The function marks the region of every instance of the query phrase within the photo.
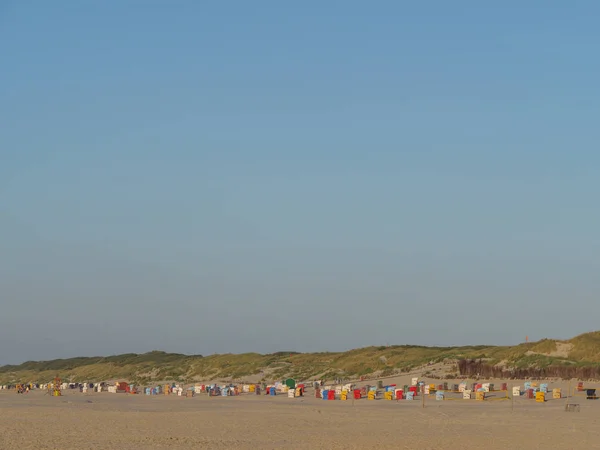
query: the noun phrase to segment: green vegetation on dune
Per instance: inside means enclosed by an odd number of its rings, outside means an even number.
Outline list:
[[[422,368],[430,363],[453,362],[463,359],[485,361],[486,365],[499,366],[510,369],[542,368],[569,365],[581,367],[600,367],[600,331],[578,336],[568,341],[544,340],[511,346],[430,347],[407,345],[369,347],[342,352],[305,353],[285,352],[264,355],[256,353],[212,355],[208,356],[175,354],[155,351],[144,354],[127,354],[104,357],[83,357],[36,362],[31,361],[18,365],[0,366],[0,383],[5,384],[19,382],[47,382],[58,374],[63,380],[73,382],[89,382],[115,380],[127,380],[138,383],[149,383],[166,380],[189,382],[212,379],[227,379],[242,380],[249,377],[264,378],[268,381],[290,376],[304,380],[315,378],[331,379],[336,378],[357,379],[362,376],[387,376]]]
[[[593,361],[600,361],[600,331],[580,335],[568,341],[573,345],[573,349],[569,353],[569,357],[576,360]]]

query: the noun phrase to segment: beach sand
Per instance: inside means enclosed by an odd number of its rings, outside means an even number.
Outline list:
[[[49,449],[64,450],[141,449],[420,449],[600,449],[600,401],[588,401],[580,397],[569,401],[581,404],[581,412],[569,413],[564,411],[565,399],[536,403],[532,400],[516,399],[513,406],[511,401],[437,401],[428,396],[424,410],[420,401],[389,401],[385,400],[329,401],[314,398],[311,391],[306,397],[291,399],[284,395],[270,396],[242,395],[235,397],[210,397],[199,395],[193,397],[129,395],[125,394],[64,392],[62,397],[52,397],[39,390],[19,396],[13,391],[0,391],[0,450]]]

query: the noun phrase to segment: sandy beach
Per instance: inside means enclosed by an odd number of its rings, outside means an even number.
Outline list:
[[[307,397],[290,399],[283,395],[275,396],[242,395],[237,397],[211,397],[200,395],[191,398],[100,393],[81,393],[67,390],[61,397],[52,397],[40,390],[21,395],[3,390],[0,394],[0,448],[4,450],[47,449],[63,450],[106,449],[132,450],[151,449],[411,449],[585,449],[600,448],[599,412],[600,402],[577,397],[571,400],[581,405],[581,412],[564,412],[566,400],[550,400],[543,404],[520,398],[512,401],[436,401],[429,396],[423,409],[420,401],[388,401],[384,400],[326,401],[314,398],[309,391]]]

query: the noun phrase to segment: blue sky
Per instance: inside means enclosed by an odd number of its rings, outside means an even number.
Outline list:
[[[340,350],[378,344],[508,344],[546,337],[566,338],[597,328],[600,210],[596,205],[600,191],[599,116],[598,2],[586,1],[479,2],[237,1],[4,1],[0,3],[0,299],[0,363],[159,349],[192,353]]]

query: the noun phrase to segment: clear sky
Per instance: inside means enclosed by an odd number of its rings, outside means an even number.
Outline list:
[[[599,1],[585,1],[286,1],[108,0],[100,2],[0,0],[0,363],[73,356],[161,350],[191,353],[341,350],[362,346],[393,344],[509,344],[546,337],[565,338],[600,327],[600,233],[600,114]]]

